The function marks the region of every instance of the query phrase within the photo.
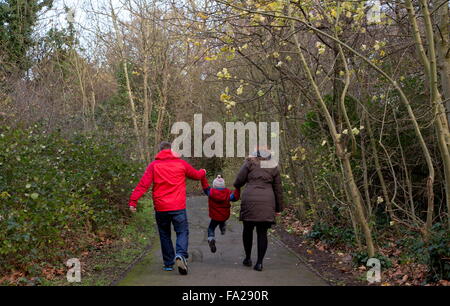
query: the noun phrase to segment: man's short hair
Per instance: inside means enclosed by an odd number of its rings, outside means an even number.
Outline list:
[[[164,141],[159,144],[159,149],[160,151],[168,149],[171,149],[171,143],[166,141]]]

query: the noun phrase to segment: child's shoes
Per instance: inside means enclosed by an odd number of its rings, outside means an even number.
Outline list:
[[[208,243],[212,253],[215,253],[216,251],[215,241],[216,240],[212,239],[208,241]]]

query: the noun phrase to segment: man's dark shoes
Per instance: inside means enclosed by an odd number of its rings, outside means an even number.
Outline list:
[[[213,239],[211,240],[209,240],[208,243],[212,253],[215,253],[216,251],[215,240]]]
[[[188,268],[186,260],[183,256],[176,256],[176,264],[178,268],[179,273],[182,275],[187,275],[188,273]]]
[[[221,233],[221,235],[225,235],[226,231],[226,227],[224,225],[224,227],[220,229]]]
[[[255,263],[254,270],[258,271],[262,271],[263,269],[263,265],[261,263],[257,263],[256,265]]]
[[[252,265],[252,262],[250,258],[246,258],[245,260],[244,258],[243,265],[249,267],[253,266]]]

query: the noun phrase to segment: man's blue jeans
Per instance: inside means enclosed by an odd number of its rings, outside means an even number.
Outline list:
[[[156,211],[155,216],[159,232],[161,246],[164,264],[168,266],[174,265],[175,257],[180,255],[188,259],[188,252],[189,230],[186,209],[181,210],[160,212]],[[176,234],[176,253],[175,253],[171,237],[171,225],[172,223]]]

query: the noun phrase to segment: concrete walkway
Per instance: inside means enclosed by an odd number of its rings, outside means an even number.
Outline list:
[[[220,230],[216,228],[216,239],[217,253],[211,253],[207,242],[207,229],[209,221],[206,197],[190,197],[187,202],[188,218],[190,224],[189,263],[189,274],[185,276],[179,275],[176,268],[170,272],[162,271],[162,258],[158,235],[153,243],[154,247],[146,257],[132,269],[117,285],[184,286],[214,286],[218,285],[239,286],[265,286],[328,285],[324,281],[307,267],[289,250],[273,237],[269,237],[269,245],[264,264],[264,269],[261,273],[250,268],[242,265],[244,254],[241,236],[242,232],[242,224],[233,217],[227,221],[227,231],[225,235],[220,235]],[[255,231],[252,261],[256,262],[256,233]],[[172,238],[175,244],[175,233]]]

